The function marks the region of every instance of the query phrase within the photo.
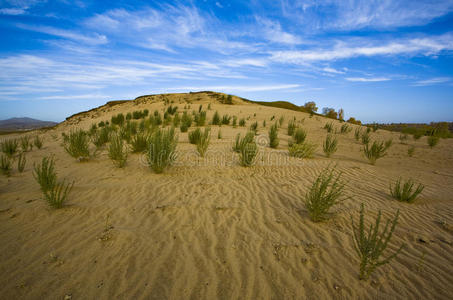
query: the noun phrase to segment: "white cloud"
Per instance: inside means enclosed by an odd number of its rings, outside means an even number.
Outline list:
[[[190,87],[172,88],[166,90],[170,91],[193,91],[210,90],[214,91],[247,92],[269,91],[274,90],[287,90],[297,88],[302,85],[296,84],[277,84],[275,85],[269,85],[247,86],[238,85],[226,86],[221,85],[217,86],[201,86],[196,87],[194,86]]]
[[[26,13],[27,9],[25,8],[4,8],[0,9],[0,14],[3,15],[21,15]]]
[[[346,72],[342,71],[329,67],[324,67],[322,70],[325,72],[329,73],[338,74],[346,74],[344,73]]]
[[[83,94],[73,95],[69,95],[65,94],[67,95],[60,95],[46,96],[38,97],[38,99],[45,100],[62,100],[91,99],[95,100],[100,99],[107,99],[112,97],[108,95],[98,94]]]
[[[377,82],[388,81],[391,79],[384,77],[374,77],[370,78],[356,77],[349,77],[344,79],[348,80],[346,81],[357,82]]]
[[[283,31],[280,23],[276,21],[272,21],[261,17],[256,17],[256,19],[260,28],[262,27],[263,34],[264,38],[271,42],[290,45],[296,45],[302,43],[302,39],[299,37],[290,33]]]
[[[433,78],[424,80],[417,81],[414,85],[415,86],[423,86],[434,85],[451,82],[453,81],[453,78],[451,77],[435,77],[437,78]]]

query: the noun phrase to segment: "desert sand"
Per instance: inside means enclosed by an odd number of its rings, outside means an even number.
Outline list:
[[[301,112],[252,104],[233,97],[234,105],[223,104],[206,94],[173,94],[164,96],[177,105],[179,112],[197,110],[201,103],[206,110],[209,102],[208,122],[215,112],[248,118],[246,127],[212,126],[212,137],[207,158],[198,157],[186,134],[180,132],[177,150],[182,153],[175,165],[158,175],[145,165],[143,154],[130,154],[125,169],[115,168],[104,149],[87,162],[78,162],[63,150],[61,133],[76,128],[89,129],[91,124],[110,119],[112,115],[146,109],[164,111],[163,96],[150,96],[110,107],[105,106],[73,117],[50,130],[25,133],[31,136],[38,134],[44,139],[44,148],[28,151],[25,172],[19,173],[15,167],[10,177],[0,176],[0,299],[147,299],[450,299],[453,288],[453,139],[444,139],[433,149],[428,148],[425,136],[415,142],[411,137],[407,143],[415,146],[414,157],[407,157],[408,145],[399,144],[399,133],[380,130],[371,133],[372,140],[394,139],[388,155],[370,165],[361,151],[362,145],[354,139],[354,130],[347,134],[337,134],[340,149],[331,157],[326,159],[321,146],[326,136],[325,123],[332,122],[339,129],[339,122]],[[357,221],[361,202],[365,205],[367,224],[374,221],[379,209],[386,220],[400,208],[400,218],[386,255],[404,243],[406,247],[391,263],[378,268],[368,281],[358,280],[359,261],[353,247],[351,216]],[[333,207],[328,221],[312,223],[304,206],[304,197],[313,180],[326,167],[336,164],[346,184],[346,195],[352,197]],[[241,167],[231,147],[237,133],[245,133],[252,122],[259,121],[257,140],[266,138],[273,115],[277,121],[282,115],[286,119],[279,131],[280,145],[274,151],[262,143],[258,163],[250,168]],[[50,209],[32,175],[33,164],[50,155],[54,155],[58,178],[76,182],[63,209]],[[300,159],[288,157],[287,123],[294,118],[308,133],[307,140],[318,145],[314,159]],[[390,197],[389,185],[401,176],[424,184],[425,190],[413,204],[399,202]],[[276,162],[265,160],[270,150],[275,152]],[[219,128],[223,139],[216,139]]]

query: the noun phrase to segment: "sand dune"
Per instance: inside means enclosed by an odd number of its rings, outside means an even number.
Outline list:
[[[240,167],[231,146],[237,132],[245,133],[247,129],[242,127],[222,126],[222,140],[217,139],[218,126],[212,126],[211,152],[205,160],[192,155],[195,147],[188,143],[187,133],[179,133],[178,150],[186,154],[178,158],[177,164],[162,174],[155,174],[145,165],[141,154],[130,154],[125,169],[115,168],[104,150],[88,162],[77,162],[63,150],[61,133],[77,127],[87,129],[92,123],[110,119],[113,114],[141,109],[162,110],[165,104],[159,96],[98,109],[74,117],[43,134],[44,147],[27,153],[27,165],[24,173],[13,172],[11,177],[0,176],[0,294],[2,299],[64,299],[67,294],[74,299],[406,299],[448,299],[453,289],[453,140],[443,140],[432,150],[426,145],[426,137],[408,143],[416,147],[414,157],[407,157],[407,145],[398,144],[398,134],[380,130],[371,134],[372,139],[394,139],[388,155],[372,167],[363,156],[360,144],[354,140],[354,133],[338,134],[339,150],[329,159],[323,154],[321,144],[327,134],[323,127],[328,120],[318,116],[311,118],[305,113],[245,103],[235,98],[235,105],[224,105],[205,94],[176,94],[167,96],[182,112],[187,100],[192,101],[189,111],[198,109],[199,104],[211,103],[208,119],[216,112],[248,118],[247,127],[254,121],[259,121],[258,133],[267,135],[272,116],[284,116],[286,121],[279,130],[279,164],[260,161],[253,168]],[[361,202],[365,204],[368,222],[372,222],[379,209],[388,219],[400,208],[400,220],[389,248],[393,250],[403,243],[408,245],[391,263],[377,269],[368,281],[358,280],[358,259],[352,245],[350,215],[357,219]],[[319,223],[311,222],[302,202],[309,186],[322,169],[335,163],[347,182],[346,193],[351,198],[333,208],[329,220]],[[57,210],[48,208],[32,175],[32,165],[49,154],[54,154],[59,178],[74,180],[75,184],[65,208]],[[318,145],[314,159],[288,158],[287,121],[294,117],[307,132],[309,141]],[[392,199],[389,194],[389,184],[401,176],[407,178],[411,177],[425,185],[425,190],[414,204],[405,204]],[[209,158],[224,154],[223,164],[209,162]],[[269,147],[262,147],[261,156],[271,151]],[[264,119],[268,128],[261,127]]]

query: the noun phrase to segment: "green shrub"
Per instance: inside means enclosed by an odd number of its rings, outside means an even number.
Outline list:
[[[181,122],[181,120],[179,116],[179,113],[177,113],[174,115],[173,122],[173,127],[177,128],[177,126],[178,128]]]
[[[237,120],[238,120],[237,116],[233,116],[232,125],[234,128],[237,126]]]
[[[418,131],[413,134],[413,139],[416,140],[420,139],[423,135],[424,137],[424,132],[420,131]]]
[[[337,146],[338,142],[337,138],[333,136],[330,134],[328,134],[323,144],[323,150],[327,157],[329,157],[334,153],[337,151]]]
[[[166,112],[171,115],[174,115],[177,111],[178,107],[177,106],[173,106],[171,105],[167,108]]]
[[[126,165],[128,153],[127,148],[123,141],[123,140],[118,134],[114,133],[110,135],[110,144],[108,148],[108,153],[109,157],[118,168],[122,168]]]
[[[122,126],[124,124],[125,118],[123,114],[121,113],[120,113],[116,115],[111,117],[111,122],[112,124]]]
[[[381,260],[379,259],[386,249],[396,227],[399,215],[399,209],[392,221],[388,220],[387,221],[383,231],[379,234],[379,229],[381,217],[381,213],[380,209],[374,225],[370,225],[369,229],[367,230],[364,223],[364,206],[362,203],[360,213],[360,219],[358,228],[355,227],[352,215],[351,218],[353,237],[353,242],[354,248],[360,260],[359,277],[362,280],[367,280],[373,271],[380,266],[388,263],[400,253],[404,246],[404,244],[395,252],[386,258]]]
[[[105,126],[105,122],[103,121],[101,121],[98,123],[98,127],[104,127]]]
[[[200,139],[202,134],[200,128],[198,128],[189,133],[188,135],[189,141],[190,143],[196,145]]]
[[[363,150],[366,157],[372,165],[375,165],[376,160],[383,157],[387,154],[386,152],[388,148],[384,143],[385,142],[380,142],[374,141],[371,147],[370,148],[369,143],[364,145],[364,146]]]
[[[409,157],[412,157],[415,151],[415,145],[414,147],[413,145],[409,147],[407,151]]]
[[[418,184],[417,188],[414,191],[414,186],[415,184],[412,179],[407,180],[401,187],[401,178],[399,178],[393,187],[391,183],[390,185],[390,192],[393,198],[397,199],[397,200],[410,203],[414,202],[417,196],[423,191],[424,187],[422,184]]]
[[[50,190],[56,185],[56,181],[57,177],[56,176],[55,165],[53,157],[48,158],[43,156],[41,164],[35,165],[34,166],[33,176],[40,186],[41,190],[43,193]]]
[[[282,126],[284,122],[284,116],[281,116],[279,120],[279,125]]]
[[[140,132],[131,139],[132,153],[137,153],[141,152],[146,151],[149,145],[149,136],[148,134],[144,132]]]
[[[256,157],[258,153],[258,148],[257,144],[253,141],[243,145],[239,154],[240,154],[240,164],[245,167],[253,166],[256,160]]]
[[[239,121],[239,126],[241,127],[245,127],[246,125],[246,120],[243,118],[242,117]]]
[[[304,142],[306,138],[307,134],[305,130],[301,128],[297,128],[294,133],[293,135],[293,139],[292,139],[295,144],[300,144],[304,143]]]
[[[218,135],[218,139],[222,139],[222,133],[220,129],[219,128]]]
[[[181,132],[187,132],[187,129],[191,127],[192,123],[192,117],[185,111],[184,110],[181,120]]]
[[[269,134],[270,147],[273,148],[277,148],[279,144],[278,131],[278,126],[279,125],[275,124],[270,127]]]
[[[37,135],[36,134],[34,141],[34,145],[39,149],[41,149],[43,145],[43,140]]]
[[[361,138],[362,144],[367,145],[369,144],[370,140],[370,136],[368,132],[366,132],[362,134]]]
[[[219,111],[216,111],[213,116],[213,118],[211,124],[214,125],[221,125],[221,121],[220,116],[218,112]]]
[[[12,168],[11,165],[11,159],[6,155],[1,154],[0,157],[0,169],[3,175],[9,176]]]
[[[332,133],[333,131],[333,123],[329,122],[331,123],[326,123],[324,127],[324,129],[326,129],[328,133]]]
[[[294,121],[290,121],[288,124],[287,132],[289,136],[293,136],[294,132],[295,132],[296,128],[297,127],[295,122]]]
[[[173,162],[175,158],[175,152],[177,144],[177,137],[174,128],[172,128],[165,130],[159,129],[153,133],[150,139],[150,147],[148,151],[148,163],[151,168],[157,173],[162,173],[166,167],[170,166]]]
[[[25,153],[21,153],[18,157],[18,162],[17,167],[19,172],[22,173],[24,170],[26,162],[26,158]]]
[[[358,127],[355,129],[354,136],[355,140],[358,141],[359,141],[359,140],[361,136],[361,129],[362,128]]]
[[[256,134],[258,126],[258,122],[255,121],[255,122],[250,125],[250,131],[252,131]]]
[[[46,191],[44,193],[45,200],[46,200],[50,207],[57,209],[62,207],[64,202],[66,201],[68,195],[72,188],[74,184],[74,182],[66,184],[64,180],[60,183],[56,184]]]
[[[439,141],[439,137],[434,135],[430,135],[432,136],[428,136],[427,141],[428,144],[431,149],[435,147],[438,143]]]
[[[206,122],[206,111],[200,111],[200,112],[194,115],[194,121],[197,127],[198,126],[204,126]]]
[[[1,142],[1,151],[10,158],[14,156],[17,150],[18,146],[18,140],[16,139],[8,139]]]
[[[30,148],[31,145],[29,136],[23,136],[20,138],[21,148],[23,152],[27,152]]]
[[[346,123],[342,125],[340,129],[340,132],[343,134],[351,132],[352,128],[347,124]]]
[[[346,199],[343,195],[345,184],[340,181],[341,173],[335,174],[335,168],[326,167],[318,176],[307,193],[305,199],[305,206],[313,222],[318,222],[325,219],[329,209],[334,205]]]
[[[299,143],[292,144],[289,148],[289,155],[293,157],[302,158],[312,158],[316,149],[316,145],[311,144],[307,142],[305,142],[298,144]]]
[[[91,137],[91,141],[96,147],[96,149],[98,149],[104,146],[109,140],[109,134],[111,130],[109,127],[102,127],[102,128],[94,133]]]
[[[131,120],[132,118],[132,113],[130,112],[129,111],[126,115],[126,120]]]
[[[223,115],[221,123],[223,125],[229,125],[231,118],[231,116],[227,115]]]
[[[254,136],[255,136],[254,132],[249,132],[251,131],[247,132],[243,139],[240,134],[237,134],[235,141],[235,143],[233,146],[233,151],[240,153],[243,148],[244,148],[246,144],[251,143],[254,141]]]
[[[210,128],[205,128],[204,132],[201,134],[196,143],[197,149],[201,157],[205,157],[204,156],[208,148],[210,141]]]
[[[76,129],[78,130],[71,130],[68,136],[68,141],[64,146],[65,149],[68,154],[77,159],[80,158],[88,158],[90,155],[89,149],[88,136],[86,132],[80,129]]]

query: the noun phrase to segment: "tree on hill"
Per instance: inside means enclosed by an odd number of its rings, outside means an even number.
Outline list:
[[[304,108],[307,112],[314,113],[312,112],[317,112],[318,108],[317,106],[316,108],[316,103],[313,101],[308,101],[310,102],[306,102],[303,107],[304,107]]]
[[[338,111],[338,117],[340,121],[344,121],[344,111],[341,107]]]
[[[230,95],[228,95],[225,102],[227,104],[233,104],[232,100],[232,96]]]
[[[324,107],[323,110],[322,109],[324,115],[329,118],[336,119],[337,119],[337,111],[336,113],[335,109],[327,107]]]

